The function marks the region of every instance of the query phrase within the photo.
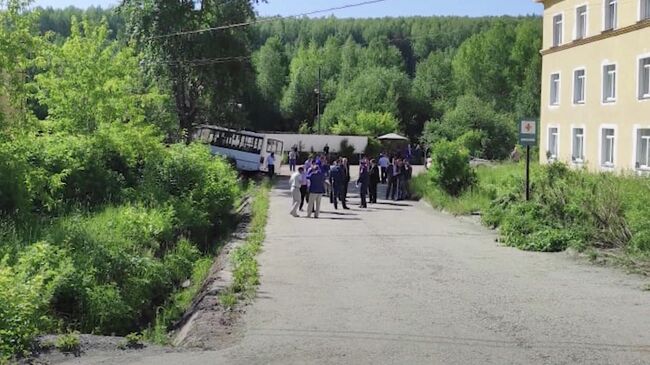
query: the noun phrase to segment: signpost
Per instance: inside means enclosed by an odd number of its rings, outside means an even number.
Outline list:
[[[537,122],[534,120],[525,120],[520,122],[519,135],[519,142],[521,145],[526,147],[526,201],[530,201],[530,147],[536,145],[537,141]]]

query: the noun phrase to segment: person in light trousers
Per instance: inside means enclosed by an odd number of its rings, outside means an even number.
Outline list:
[[[303,167],[300,167],[297,172],[293,173],[289,181],[293,201],[292,204],[292,209],[290,213],[293,217],[299,217],[297,212],[300,206],[301,202],[301,194],[302,178],[302,174],[304,170]]]
[[[319,167],[316,165],[312,167],[312,171],[308,176],[309,182],[310,180],[309,187],[308,212],[307,218],[311,218],[312,214],[313,214],[315,218],[319,218],[322,197],[325,192],[325,176]]]

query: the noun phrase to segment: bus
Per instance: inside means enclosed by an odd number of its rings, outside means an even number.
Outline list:
[[[266,161],[268,157],[271,153],[275,153],[275,161],[276,171],[280,170],[282,157],[284,150],[283,142],[279,140],[270,138],[263,134],[246,131],[237,131],[221,127],[209,125],[202,125],[196,127],[194,131],[194,139],[211,146],[212,155],[219,155],[227,158],[231,160],[235,163],[238,170],[248,172],[268,172]]]

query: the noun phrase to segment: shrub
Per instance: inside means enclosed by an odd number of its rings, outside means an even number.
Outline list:
[[[469,164],[469,151],[458,142],[441,141],[433,146],[432,153],[431,177],[433,182],[449,194],[453,196],[457,196],[467,189],[473,186],[476,182],[476,174]]]
[[[354,157],[355,147],[349,143],[348,139],[343,139],[340,144],[339,151],[339,155],[342,157],[350,158]]]
[[[79,335],[80,334],[76,332],[66,334],[58,337],[55,343],[55,347],[60,351],[64,353],[72,353],[78,356],[81,350],[81,345]]]
[[[145,197],[153,203],[167,201],[175,207],[177,232],[186,235],[196,242],[203,244],[204,249],[208,247],[211,239],[216,233],[213,229],[223,224],[231,212],[235,200],[239,193],[235,172],[228,165],[223,159],[212,156],[208,148],[199,144],[189,145],[178,144],[173,146],[146,167],[145,174]]]
[[[6,258],[0,262],[0,358],[8,357],[13,354],[27,351],[36,335],[45,330],[52,329],[54,322],[48,316],[48,306],[53,295],[61,284],[72,272],[72,263],[66,256],[66,252],[44,242],[33,245],[20,254],[15,266],[9,267]]]

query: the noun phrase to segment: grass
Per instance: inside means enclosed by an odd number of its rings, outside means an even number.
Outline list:
[[[165,306],[159,308],[153,325],[143,332],[143,337],[146,341],[162,345],[169,344],[168,329],[173,322],[179,319],[190,306],[194,298],[200,291],[204,281],[207,277],[213,262],[212,258],[205,257],[196,262],[191,279],[191,285],[187,288],[179,291],[172,296]]]
[[[503,185],[506,179],[521,177],[524,175],[524,164],[517,164],[510,163],[493,166],[479,166],[476,170],[479,182],[477,186],[457,197],[451,196],[431,182],[428,174],[420,174],[413,179],[413,188],[417,194],[424,197],[428,203],[437,209],[443,210],[454,215],[468,215],[485,211],[496,197],[497,192]]]
[[[629,271],[650,276],[650,229],[647,224],[647,218],[650,213],[650,180],[629,174],[617,175],[592,173],[574,170],[563,164],[543,165],[534,164],[531,168],[531,202],[524,202],[524,164],[505,163],[493,166],[481,166],[476,169],[477,184],[457,197],[450,196],[433,182],[429,174],[422,174],[414,179],[413,188],[417,195],[423,196],[433,207],[457,215],[466,215],[480,212],[484,223],[500,230],[502,243],[530,251],[561,251],[569,247],[583,253],[593,262],[608,262],[624,267]]]
[[[264,184],[258,188],[248,187],[247,192],[253,194],[250,233],[245,243],[233,252],[231,257],[234,267],[233,275],[235,280],[231,289],[219,295],[219,301],[224,308],[231,309],[235,306],[238,300],[238,295],[252,296],[259,280],[256,256],[260,251],[265,235],[265,231],[269,202],[270,185]],[[170,325],[181,317],[190,306],[193,300],[200,290],[204,281],[208,275],[213,261],[211,257],[203,257],[196,263],[191,280],[191,286],[176,293],[163,307],[159,308],[154,324],[142,334],[145,339],[150,342],[163,345],[169,344],[168,330]]]
[[[75,332],[63,335],[62,335],[56,340],[55,347],[63,353],[67,353],[78,354],[81,349],[79,334]]]
[[[233,275],[234,281],[231,289],[232,293],[242,294],[245,297],[252,297],[259,282],[259,272],[256,257],[262,248],[262,244],[265,238],[265,232],[268,216],[270,183],[264,183],[256,192],[252,201],[252,215],[250,228],[248,236],[244,244],[236,249],[231,255],[231,259],[233,264]],[[232,298],[226,297],[233,306]]]

